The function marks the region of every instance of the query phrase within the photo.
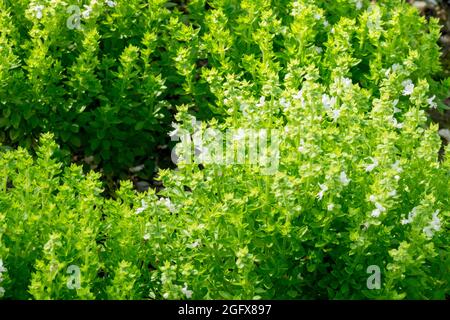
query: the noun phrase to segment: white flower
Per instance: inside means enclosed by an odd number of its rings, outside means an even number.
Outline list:
[[[82,13],[82,17],[86,19],[89,18],[90,15],[92,11],[92,7],[88,6],[89,5],[84,5],[85,10]]]
[[[107,0],[106,3],[109,7],[115,7],[116,6],[116,2],[111,0]]]
[[[188,245],[189,248],[197,248],[200,244],[200,240],[197,240],[193,243]]]
[[[414,207],[410,213],[408,214],[408,218],[406,219],[402,219],[401,222],[404,226],[405,225],[411,223],[417,214],[417,209],[419,208],[415,207]]]
[[[301,153],[305,153],[306,151],[305,143],[304,139],[301,139],[300,142],[300,146],[298,147],[298,151]]]
[[[387,78],[391,73],[391,71],[394,72],[398,71],[401,67],[401,65],[396,63],[396,64],[392,65],[392,67],[387,69],[386,68],[385,75]]]
[[[439,231],[441,228],[441,222],[438,216],[440,210],[436,210],[433,214],[432,216],[432,220],[429,225],[423,228],[423,232],[430,238],[433,236],[434,232],[435,231]]]
[[[374,203],[376,202],[376,196],[374,195],[370,195],[369,200]]]
[[[192,296],[193,292],[192,290],[188,290],[187,284],[185,282],[184,286],[185,285],[181,290],[184,295],[185,295],[187,299],[190,299]]]
[[[399,123],[395,117],[391,117],[391,121],[394,127],[398,129],[404,128],[403,127],[403,123]]]
[[[380,31],[381,29],[381,18],[379,14],[375,15],[370,16],[367,22],[367,27],[372,31]]]
[[[248,109],[250,108],[249,104],[248,104],[244,102],[244,104],[243,102],[240,106],[240,109],[242,112],[244,116],[248,116],[250,110]]]
[[[150,234],[148,233],[146,233],[143,237],[144,240],[147,241],[150,239]]]
[[[404,170],[400,167],[400,162],[398,159],[392,166],[391,168],[397,172],[400,173]]]
[[[291,105],[291,103],[284,98],[281,98],[280,100],[280,104],[285,110],[289,108]]]
[[[390,73],[391,73],[391,69],[389,68],[385,69],[382,69],[382,71],[385,70],[385,74],[386,78],[389,77]]]
[[[394,114],[396,113],[400,113],[401,111],[401,109],[397,108],[398,102],[399,104],[399,99],[395,99],[392,103],[393,108],[394,110]]]
[[[379,217],[381,213],[386,211],[386,209],[379,203],[377,202],[375,203],[376,209],[373,210],[371,214],[372,217]]]
[[[303,102],[303,90],[300,90],[300,91],[292,97],[296,100],[302,100]]]
[[[2,287],[0,287],[0,298],[2,298],[3,297],[5,293],[5,289]]]
[[[365,168],[366,172],[370,172],[374,170],[378,165],[379,164],[377,159],[372,157],[369,159],[371,159],[373,163],[371,164],[366,165]]]
[[[327,209],[328,211],[332,211],[334,209],[335,205],[333,203],[329,203],[331,204],[328,204]]]
[[[341,77],[341,81],[344,87],[348,87],[352,86],[352,80],[348,78],[343,77],[342,79]]]
[[[159,199],[159,203],[165,206],[169,209],[170,212],[174,212],[175,210],[175,206],[174,206],[169,198],[164,198],[164,197]]]
[[[399,101],[399,99],[395,99],[392,103],[393,107],[396,107],[398,105]]]
[[[330,97],[326,94],[323,94],[322,97],[322,103],[325,109],[327,110],[333,107],[336,103],[336,98],[334,97]]]
[[[266,101],[265,102],[265,98],[264,96],[260,98],[259,103],[255,106],[262,107],[265,105]]]
[[[317,195],[317,197],[320,199],[318,200],[322,200],[323,197],[325,192],[328,190],[328,186],[325,184],[319,184],[321,190],[320,191]]]
[[[380,210],[381,212],[385,212],[386,210],[380,203],[376,202],[375,205],[379,211]]]
[[[337,121],[337,120],[340,116],[341,110],[339,109],[333,109],[332,112],[332,117],[333,121]]]
[[[32,10],[35,11],[35,16],[37,19],[41,19],[43,16],[42,10],[46,7],[42,5],[34,5],[36,6],[32,7]]]
[[[440,210],[436,210],[433,214],[432,218],[433,218],[432,222],[431,223],[432,227],[437,231],[439,231],[441,227],[441,222],[439,217],[438,216]]]
[[[340,174],[340,175],[339,179],[341,183],[345,186],[346,186],[350,183],[351,179],[349,179],[344,171],[343,170]]]
[[[169,132],[169,135],[171,138],[173,142],[173,139],[179,137],[179,132],[180,134],[181,129],[179,125],[179,124],[172,122],[172,124],[171,124],[174,129],[173,131]]]
[[[303,9],[301,4],[297,1],[296,0],[293,4],[293,10],[291,11],[291,15],[294,16],[295,16],[301,13],[302,8]]]
[[[322,17],[322,15],[318,13],[316,13],[315,12],[314,17],[316,20],[320,20]]]
[[[169,297],[169,293],[164,293],[163,296],[164,299],[168,299]]]
[[[371,214],[371,216],[376,218],[380,216],[381,212],[379,209],[374,209]]]
[[[432,234],[434,234],[432,228],[429,226],[427,226],[423,228],[423,231],[429,239],[430,238],[434,235]]]
[[[410,79],[408,79],[404,81],[403,80],[402,84],[404,88],[403,93],[403,95],[411,95],[413,92],[415,87],[413,83]]]
[[[411,221],[408,219],[402,219],[401,222],[402,225],[405,225],[410,223]]]
[[[396,63],[391,66],[393,67],[391,67],[394,72],[400,70],[401,66],[400,64]]]
[[[435,109],[437,108],[437,103],[433,100],[437,97],[435,95],[434,96],[428,99],[427,100],[428,105],[429,103],[430,108]]]
[[[361,10],[363,6],[363,4],[361,0],[357,0],[356,3],[356,8],[357,10]]]
[[[146,201],[142,199],[141,202],[141,207],[135,210],[137,211],[134,213],[139,214],[141,213],[148,208],[148,204],[145,202]]]
[[[395,197],[397,195],[397,191],[395,190],[393,190],[389,192],[388,195],[392,197]]]
[[[314,48],[317,53],[320,54],[324,51],[323,50],[321,47],[315,46]]]
[[[324,20],[323,25],[324,27],[328,27],[329,26],[329,22],[326,20]]]

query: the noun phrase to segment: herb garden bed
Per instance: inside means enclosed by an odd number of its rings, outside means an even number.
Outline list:
[[[445,299],[449,293],[449,268],[450,160],[445,142],[449,120],[448,28],[441,30],[444,3],[419,5],[424,16],[411,4],[396,0],[371,1],[363,0],[267,0],[117,1],[0,0],[0,183],[0,298],[10,299]]]

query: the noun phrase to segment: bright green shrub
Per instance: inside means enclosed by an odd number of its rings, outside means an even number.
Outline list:
[[[100,207],[102,200],[98,197],[101,192],[98,174],[93,173],[84,178],[81,168],[74,166],[63,169],[60,163],[51,158],[56,146],[47,135],[38,152],[38,158],[35,162],[28,153],[22,149],[13,152],[9,151],[1,155],[1,172],[2,181],[0,206],[3,217],[1,251],[8,250],[7,256],[2,257],[7,267],[10,281],[6,286],[6,296],[21,299],[29,298],[28,290],[36,299],[56,298],[60,297],[71,298],[77,297],[76,293],[66,288],[66,268],[73,263],[80,267],[85,280],[78,294],[80,298],[95,298],[95,281],[99,266],[97,238],[99,233],[101,214]]]
[[[434,19],[428,24],[414,9],[398,1],[383,1],[370,12],[366,10],[370,1],[271,1],[265,0],[189,1],[184,11],[163,0],[98,1],[2,0],[0,4],[0,62],[0,127],[4,132],[0,138],[5,142],[30,146],[41,132],[53,131],[61,145],[78,154],[92,155],[107,173],[118,173],[134,165],[146,162],[148,174],[152,173],[155,146],[166,142],[167,125],[170,121],[172,106],[184,103],[195,106],[200,118],[211,118],[211,112],[223,116],[229,108],[223,101],[223,84],[225,79],[235,75],[250,82],[254,89],[264,95],[279,95],[283,82],[297,87],[308,68],[318,67],[317,74],[324,82],[335,76],[350,76],[365,89],[376,90],[387,69],[409,55],[417,65],[411,79],[426,78],[439,71],[437,38],[440,29]]]
[[[214,1],[208,2],[214,9],[205,12],[205,24],[202,28],[199,55],[208,61],[208,65],[202,69],[202,80],[208,82],[220,111],[230,108],[223,101],[223,85],[225,78],[235,75],[250,82],[254,90],[264,96],[279,95],[283,82],[292,87],[298,87],[306,73],[316,66],[315,76],[319,82],[329,82],[331,78],[341,76],[352,78],[364,89],[371,90],[376,94],[378,84],[384,79],[389,68],[403,61],[406,57],[410,57],[416,68],[411,70],[413,79],[424,78],[430,80],[430,76],[441,70],[438,60],[439,48],[436,42],[439,36],[439,27],[435,19],[427,23],[424,18],[419,18],[417,11],[401,1],[380,1],[380,6],[369,6],[369,1],[269,1],[265,0],[251,1],[239,1]]]
[[[190,1],[188,15],[170,14],[156,30],[171,30],[155,38],[168,46],[153,62],[166,81],[166,94],[176,94],[179,105],[172,136],[185,130],[200,133],[210,127],[224,133],[232,129],[277,130],[283,134],[272,156],[278,156],[276,171],[269,174],[248,159],[241,164],[179,162],[177,170],[159,172],[165,189],[158,195],[152,190],[144,194],[133,193],[131,182],[123,182],[114,199],[103,199],[97,173],[84,176],[79,166],[64,168],[53,154],[58,150],[49,135],[44,136],[36,161],[23,149],[1,152],[0,231],[1,286],[6,298],[189,299],[235,298],[240,299],[445,298],[449,293],[448,219],[450,159],[438,160],[441,145],[436,125],[427,123],[424,109],[435,106],[440,96],[448,92],[448,81],[442,85],[433,79],[440,70],[437,40],[439,29],[435,21],[426,22],[414,9],[399,1],[380,1],[369,7],[369,1],[247,1],[219,0],[207,2],[211,9],[205,10],[205,1]],[[118,77],[110,81],[118,97],[141,81],[136,78],[136,61],[142,48],[137,40],[109,47],[121,64]],[[108,27],[133,38],[133,2],[128,0],[119,13],[123,15]],[[80,289],[69,289],[67,269],[72,265],[81,269]],[[381,289],[370,290],[367,285],[371,265],[381,269]],[[93,51],[101,23],[93,24],[82,47]],[[24,70],[16,73],[2,71],[2,81],[26,84]],[[114,111],[97,107],[80,113],[94,126],[91,116]],[[55,68],[38,69],[34,71],[54,80]],[[80,66],[96,57],[87,53],[79,56]],[[101,88],[88,69],[89,88]],[[185,139],[177,147],[180,156],[191,145]],[[217,117],[195,126],[195,117],[202,118]],[[147,48],[154,42],[155,36],[147,35]],[[87,68],[71,68],[73,76]],[[90,97],[81,93],[72,103]],[[142,11],[154,18],[158,11]],[[18,37],[4,37],[4,43]]]
[[[0,189],[0,266],[1,280],[0,284],[2,297],[18,299],[138,299],[155,297],[154,292],[159,292],[155,278],[156,270],[170,256],[158,257],[155,252],[171,252],[167,247],[166,231],[172,228],[164,222],[158,230],[158,220],[167,213],[167,203],[162,198],[158,201],[153,191],[145,195],[146,201],[155,200],[154,211],[139,209],[145,203],[142,195],[137,195],[132,189],[132,184],[126,181],[117,192],[117,199],[103,199],[99,173],[83,174],[81,167],[74,165],[65,168],[57,158],[58,149],[51,135],[43,135],[36,161],[23,149],[3,151],[0,155],[1,184]],[[80,270],[79,287],[73,287],[72,272],[74,266]]]
[[[280,146],[280,168],[275,175],[263,175],[256,165],[206,165],[202,171],[195,165],[179,164],[179,171],[161,171],[161,178],[166,188],[158,198],[153,191],[136,195],[130,182],[124,182],[114,199],[104,199],[96,172],[85,176],[79,166],[64,167],[55,158],[56,146],[49,135],[44,136],[35,161],[22,149],[2,152],[0,162],[2,181],[0,191],[2,284],[4,298],[25,299],[96,299],[273,298],[444,298],[448,291],[448,249],[449,161],[437,162],[439,143],[435,125],[427,129],[423,127],[424,115],[416,108],[410,109],[402,129],[394,129],[388,121],[380,121],[380,114],[390,115],[392,106],[380,100],[376,111],[366,115],[355,107],[339,120],[339,126],[330,121],[319,131],[310,117],[288,118],[293,126]],[[369,291],[366,286],[367,266],[378,265],[382,271],[382,285],[380,290]],[[75,290],[69,287],[71,265],[80,269],[80,287]],[[307,113],[315,100],[310,100],[315,91],[305,82],[303,91],[309,106],[301,111]],[[299,152],[296,136],[301,132],[307,133],[303,147],[310,151]],[[376,158],[378,164],[370,172],[371,157]],[[300,100],[291,100],[294,108],[300,111]],[[368,143],[350,143],[359,139],[367,139]],[[347,88],[357,97],[358,90]],[[321,137],[321,144],[312,143]]]
[[[164,143],[166,134],[163,128],[169,121],[171,108],[168,98],[178,93],[172,88],[181,82],[173,65],[173,54],[168,48],[175,50],[182,45],[170,35],[171,29],[182,24],[175,19],[180,15],[165,8],[165,1],[110,1],[111,5],[104,1],[16,1],[1,0],[0,5],[0,46],[0,84],[0,126],[4,131],[3,140],[30,146],[39,133],[53,131],[61,143],[72,151],[94,156],[96,160],[109,173],[116,173],[133,165],[146,161],[151,174],[153,163],[149,161],[156,145]]]
[[[22,149],[2,153],[0,163],[2,181],[0,203],[2,221],[0,250],[2,260],[7,269],[8,282],[1,283],[5,291],[5,296],[17,299],[25,299],[31,297],[38,299],[55,299],[59,298],[72,299],[89,299],[103,296],[104,292],[122,291],[121,287],[128,284],[116,283],[121,277],[120,271],[111,281],[117,288],[105,286],[111,276],[105,268],[105,263],[102,259],[102,254],[105,250],[104,242],[105,236],[104,211],[101,184],[98,180],[100,174],[94,173],[84,176],[81,168],[73,165],[62,169],[61,163],[52,158],[57,148],[50,135],[45,135],[38,151],[38,157],[35,162],[28,153]],[[77,266],[81,273],[81,287],[72,291],[67,285],[70,275],[66,272],[71,265]],[[117,261],[111,257],[106,266],[120,270],[127,262]],[[120,206],[114,211],[110,209],[108,219],[113,220]],[[121,210],[119,215],[123,222],[125,210]],[[114,248],[117,255],[120,248]],[[103,271],[104,277],[98,276]],[[112,231],[109,237],[116,234]],[[113,295],[108,298],[118,298]]]
[[[273,99],[264,105],[264,113],[239,115],[226,126],[230,128],[257,128],[268,124],[274,129],[285,123],[284,139],[280,142],[278,171],[273,175],[264,175],[259,167],[249,164],[237,165],[205,164],[201,170],[197,164],[179,164],[179,171],[163,172],[162,179],[166,188],[162,194],[170,197],[178,211],[176,217],[167,217],[168,223],[178,232],[166,234],[176,238],[171,265],[179,271],[171,276],[180,284],[187,282],[197,298],[346,298],[444,298],[448,290],[448,268],[449,162],[439,163],[438,154],[441,144],[436,125],[425,126],[426,116],[418,107],[421,102],[402,101],[410,109],[396,116],[400,118],[395,123],[393,101],[401,92],[391,93],[394,75],[380,86],[381,97],[368,104],[366,93],[356,84],[343,85],[342,79],[330,84],[329,88],[309,80],[302,83],[302,94],[293,99],[293,92],[286,91],[285,101]],[[366,290],[367,268],[374,264],[382,269],[382,289],[373,291]],[[336,106],[340,112],[339,117],[333,121],[333,110],[326,110],[321,98],[325,91],[337,98]],[[425,94],[424,88],[417,87],[413,95]],[[188,245],[194,243],[202,243],[192,252]],[[197,271],[190,274],[183,274],[186,267]],[[254,99],[246,102],[254,105]]]
[[[449,161],[438,162],[438,154],[441,144],[436,125],[427,126],[424,108],[436,107],[433,92],[448,92],[448,86],[440,87],[430,77],[440,70],[437,45],[438,29],[435,20],[428,23],[411,8],[397,1],[384,1],[366,11],[349,10],[350,1],[335,2],[299,1],[294,9],[294,17],[285,17],[291,32],[279,32],[269,1],[235,2],[215,1],[217,10],[211,12],[210,32],[223,41],[230,35],[235,36],[236,46],[212,40],[207,50],[222,65],[204,70],[203,74],[216,98],[219,113],[226,114],[225,121],[209,121],[208,127],[222,130],[245,128],[283,130],[279,151],[279,164],[277,174],[269,175],[250,163],[225,165],[220,163],[179,163],[179,171],[161,172],[161,178],[166,189],[161,193],[171,199],[174,213],[165,217],[170,228],[164,237],[170,240],[170,259],[160,271],[163,297],[180,298],[180,288],[187,284],[194,298],[432,298],[444,298],[449,291],[448,229]],[[194,117],[187,113],[188,107],[180,107],[175,132],[205,130],[205,126],[193,126]],[[369,290],[366,285],[368,266],[380,266],[383,280],[381,290]],[[252,24],[237,23],[248,17],[232,11],[244,7]],[[255,52],[240,58],[233,55],[233,48]],[[224,30],[227,10],[237,20]],[[181,153],[189,143],[185,139],[178,149]],[[280,43],[286,47],[284,54],[277,54]],[[230,48],[225,56],[222,48]],[[257,17],[248,14],[253,9]],[[167,256],[163,250],[157,256]]]

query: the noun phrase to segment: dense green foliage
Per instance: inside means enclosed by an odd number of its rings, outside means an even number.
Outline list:
[[[164,6],[165,1],[118,1],[113,8],[101,1],[82,2],[78,1],[9,1],[1,0],[0,5],[1,52],[0,87],[1,110],[0,126],[7,134],[8,140],[30,146],[40,132],[53,131],[61,143],[73,151],[81,151],[87,156],[94,156],[96,161],[109,173],[122,170],[149,158],[157,143],[163,143],[165,134],[162,125],[169,123],[171,105],[167,100],[168,95],[179,95],[176,83],[182,82],[182,78],[177,77],[173,61],[176,56],[176,50],[180,45],[172,33],[174,27],[181,27],[177,14],[172,14]],[[80,5],[80,10],[70,9],[70,5]],[[147,162],[151,168],[152,162]]]
[[[205,10],[205,0],[189,1],[186,11],[182,12],[165,0],[151,1],[136,0],[124,1],[57,1],[1,0],[0,5],[0,69],[0,126],[4,141],[30,146],[41,132],[54,131],[59,143],[72,151],[91,156],[109,173],[116,173],[144,162],[152,174],[155,145],[164,143],[173,106],[183,103],[193,104],[203,118],[212,110],[217,114],[224,114],[222,85],[226,78],[236,76],[251,82],[254,91],[267,95],[278,95],[284,78],[289,85],[298,86],[305,72],[319,62],[318,76],[325,80],[333,76],[348,74],[364,88],[370,89],[385,76],[381,70],[401,61],[404,57],[411,56],[420,63],[414,73],[414,78],[425,77],[439,71],[437,39],[439,30],[435,20],[428,26],[413,9],[394,1],[385,1],[386,9],[377,9],[370,13],[356,9],[358,2],[368,6],[368,1],[304,1],[309,5],[292,7],[292,1],[211,1],[207,3],[215,9]],[[78,10],[71,9],[70,5],[81,6]]]
[[[12,140],[25,142],[43,131],[52,131],[58,140],[105,159],[113,167],[130,162],[150,151],[159,134],[169,132],[169,111],[176,106],[175,131],[201,132],[211,127],[225,133],[229,129],[282,130],[276,173],[268,175],[259,166],[248,163],[236,164],[179,162],[177,170],[162,170],[159,177],[165,188],[160,192],[134,193],[130,182],[123,182],[114,199],[104,199],[98,173],[83,174],[81,167],[63,165],[51,134],[43,135],[35,160],[23,148],[2,151],[0,161],[0,285],[6,298],[127,299],[233,298],[237,299],[352,298],[445,298],[449,293],[449,256],[450,158],[438,156],[441,144],[436,125],[428,123],[424,109],[442,107],[439,99],[448,93],[449,81],[438,78],[440,72],[437,21],[420,18],[417,11],[402,1],[295,1],[241,0],[189,1],[183,13],[164,1],[127,0],[111,6],[101,1],[91,1],[92,13],[83,22],[84,30],[65,30],[65,7],[61,1],[46,1],[40,20],[28,8],[30,1],[2,1],[0,45],[0,93],[2,117],[0,123]],[[376,265],[381,269],[381,289],[369,290],[367,267]],[[68,288],[70,266],[80,267],[80,289]],[[189,142],[185,140],[177,146],[180,153]],[[201,126],[195,125],[195,119],[205,120]]]

